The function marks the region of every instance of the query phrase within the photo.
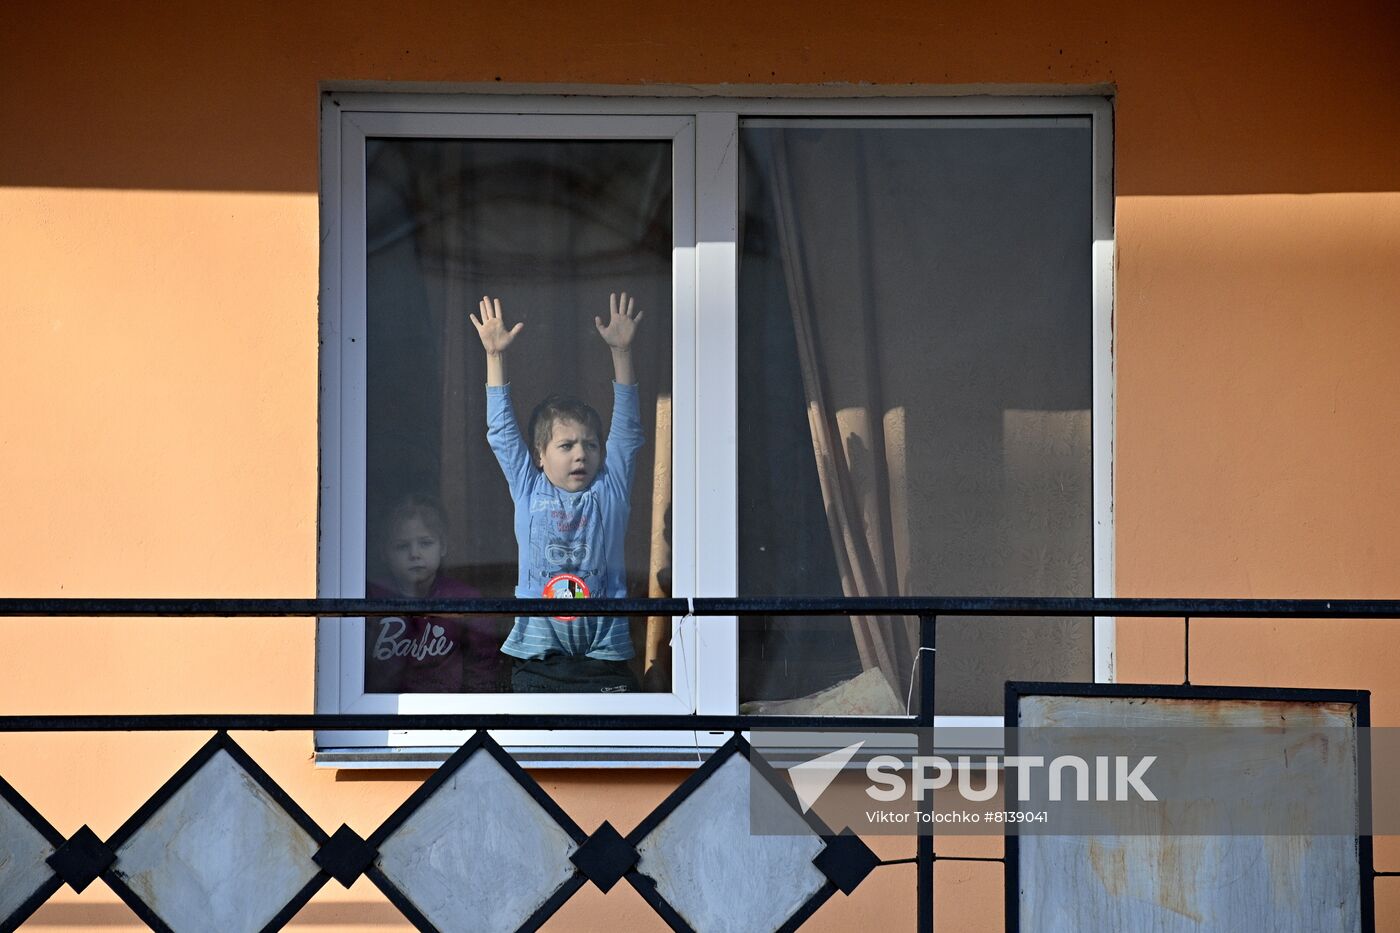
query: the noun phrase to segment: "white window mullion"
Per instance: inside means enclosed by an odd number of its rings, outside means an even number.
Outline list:
[[[696,594],[695,554],[698,495],[696,489],[696,452],[697,448],[695,390],[698,381],[696,348],[698,296],[696,278],[696,129],[692,119],[673,140],[673,344],[671,410],[672,414],[672,511],[671,534],[672,596],[684,599]],[[694,710],[696,685],[699,681],[695,661],[697,650],[694,619],[672,619],[672,693],[687,711]]]
[[[1092,426],[1094,539],[1095,577],[1093,595],[1102,598],[1115,596],[1115,539],[1112,480],[1115,431],[1115,380],[1113,350],[1114,266],[1115,258],[1112,106],[1105,100],[1092,104],[1093,128],[1093,242],[1092,246],[1093,396]],[[1116,682],[1116,618],[1096,617],[1094,621],[1094,681]]]
[[[366,453],[367,355],[366,210],[365,157],[366,133],[362,124],[348,114],[341,119],[341,301],[340,328],[334,348],[341,364],[341,393],[338,417],[340,467],[336,539],[339,543],[338,587],[341,594],[363,595],[365,583]],[[338,619],[341,671],[340,712],[353,712],[364,692],[363,646],[365,621],[361,618]]]
[[[697,517],[695,547],[698,596],[733,596],[737,591],[737,333],[738,121],[736,113],[701,113],[697,115],[696,178],[697,281],[698,299],[696,337],[696,473]],[[698,679],[697,712],[704,714],[731,714],[737,711],[737,625],[734,618],[700,620],[697,661],[705,676]]]

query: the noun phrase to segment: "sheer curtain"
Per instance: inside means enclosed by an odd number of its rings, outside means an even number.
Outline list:
[[[864,136],[854,137],[852,184],[844,190],[798,186],[792,176],[786,136],[775,134],[772,168],[773,208],[817,471],[843,595],[854,597],[898,596],[907,577],[909,544],[904,510],[907,506],[902,410],[886,410],[881,386],[880,319],[873,306],[877,292],[877,276],[871,256],[862,254],[861,245],[870,243],[872,200],[868,192],[869,162]],[[917,648],[917,630],[902,618],[857,616],[850,623],[863,670],[880,670],[898,692],[905,693]],[[814,269],[804,246],[818,238],[803,235],[803,219],[814,214],[810,198],[819,198],[850,223],[844,231],[856,253],[840,275],[829,277]],[[831,309],[822,317],[836,332],[822,335],[813,293]]]

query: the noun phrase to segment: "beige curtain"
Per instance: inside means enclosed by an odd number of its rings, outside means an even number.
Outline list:
[[[843,594],[854,597],[899,596],[908,578],[909,545],[905,512],[904,422],[902,409],[885,410],[880,393],[880,363],[873,308],[876,285],[870,258],[860,249],[869,220],[864,211],[869,199],[863,190],[866,172],[857,171],[849,191],[819,191],[821,198],[846,200],[852,262],[844,277],[854,285],[843,294],[823,293],[819,300],[812,285],[810,264],[804,256],[801,195],[793,182],[789,156],[782,134],[775,134],[772,190],[780,251],[796,338],[814,455]],[[917,627],[901,617],[852,617],[853,631],[863,670],[880,669],[901,697],[907,689],[917,648]],[[833,325],[831,334],[819,332],[822,324]]]

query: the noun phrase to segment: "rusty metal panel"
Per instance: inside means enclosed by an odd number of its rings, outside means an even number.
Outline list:
[[[1104,837],[1032,836],[1021,838],[1021,931],[1112,930],[1233,933],[1246,930],[1293,931],[1305,932],[1361,930],[1356,841],[1345,837],[1255,836]]]
[[[1008,928],[1024,931],[1128,930],[1160,933],[1257,930],[1284,931],[1364,931],[1368,914],[1363,876],[1369,869],[1359,857],[1359,837],[1342,835],[1171,835],[1171,826],[1163,826],[1163,835],[1023,835],[1008,844]],[[1194,698],[1182,695],[1191,688],[1175,688],[1172,696],[1023,695],[1008,703],[1008,714],[1019,727],[1061,726],[1082,728],[1231,727],[1262,729],[1284,722],[1327,730],[1328,736],[1343,736],[1344,746],[1326,758],[1334,765],[1323,775],[1328,795],[1350,795],[1358,809],[1364,805],[1358,769],[1356,704],[1333,699],[1261,698],[1223,695],[1219,688]],[[1258,781],[1262,770],[1278,764],[1224,754],[1211,761],[1207,781]],[[1264,810],[1278,805],[1295,809],[1279,819],[1306,822],[1306,813],[1294,812],[1310,794],[1271,795],[1261,790],[1253,805]]]

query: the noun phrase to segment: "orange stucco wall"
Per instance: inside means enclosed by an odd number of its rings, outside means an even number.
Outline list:
[[[11,596],[311,596],[316,547],[317,93],[324,82],[943,85],[984,88],[1112,85],[1116,98],[1117,587],[1121,595],[1371,597],[1400,596],[1400,485],[1400,95],[1400,8],[1388,0],[1307,3],[963,2],[630,4],[607,0],[531,3],[91,3],[22,1],[0,7],[0,389],[0,594]],[[7,712],[297,711],[311,709],[313,636],[304,622],[1,622],[0,710]],[[1376,722],[1400,726],[1400,628],[1342,623],[1200,623],[1193,628],[1193,680],[1372,688]],[[106,836],[203,740],[198,736],[0,737],[0,771],[65,833],[85,822]],[[246,746],[324,826],[371,830],[421,776],[314,771],[306,736],[247,736]],[[581,825],[631,825],[679,779],[676,774],[551,773],[542,778]],[[939,866],[941,929],[999,930],[1001,873],[994,864]],[[826,906],[814,929],[911,925],[912,873],[903,865]],[[1180,680],[1179,622],[1121,625],[1120,679]],[[348,892],[328,885],[297,922],[339,930],[394,927],[396,912],[363,880]],[[649,910],[623,885],[607,896],[583,891],[552,924],[553,929],[654,929]],[[79,897],[65,891],[36,917],[35,926],[94,930],[136,925],[100,883]],[[1382,929],[1400,929],[1400,890],[1389,878],[1378,885]],[[1379,868],[1400,869],[1400,854],[1381,846]]]

